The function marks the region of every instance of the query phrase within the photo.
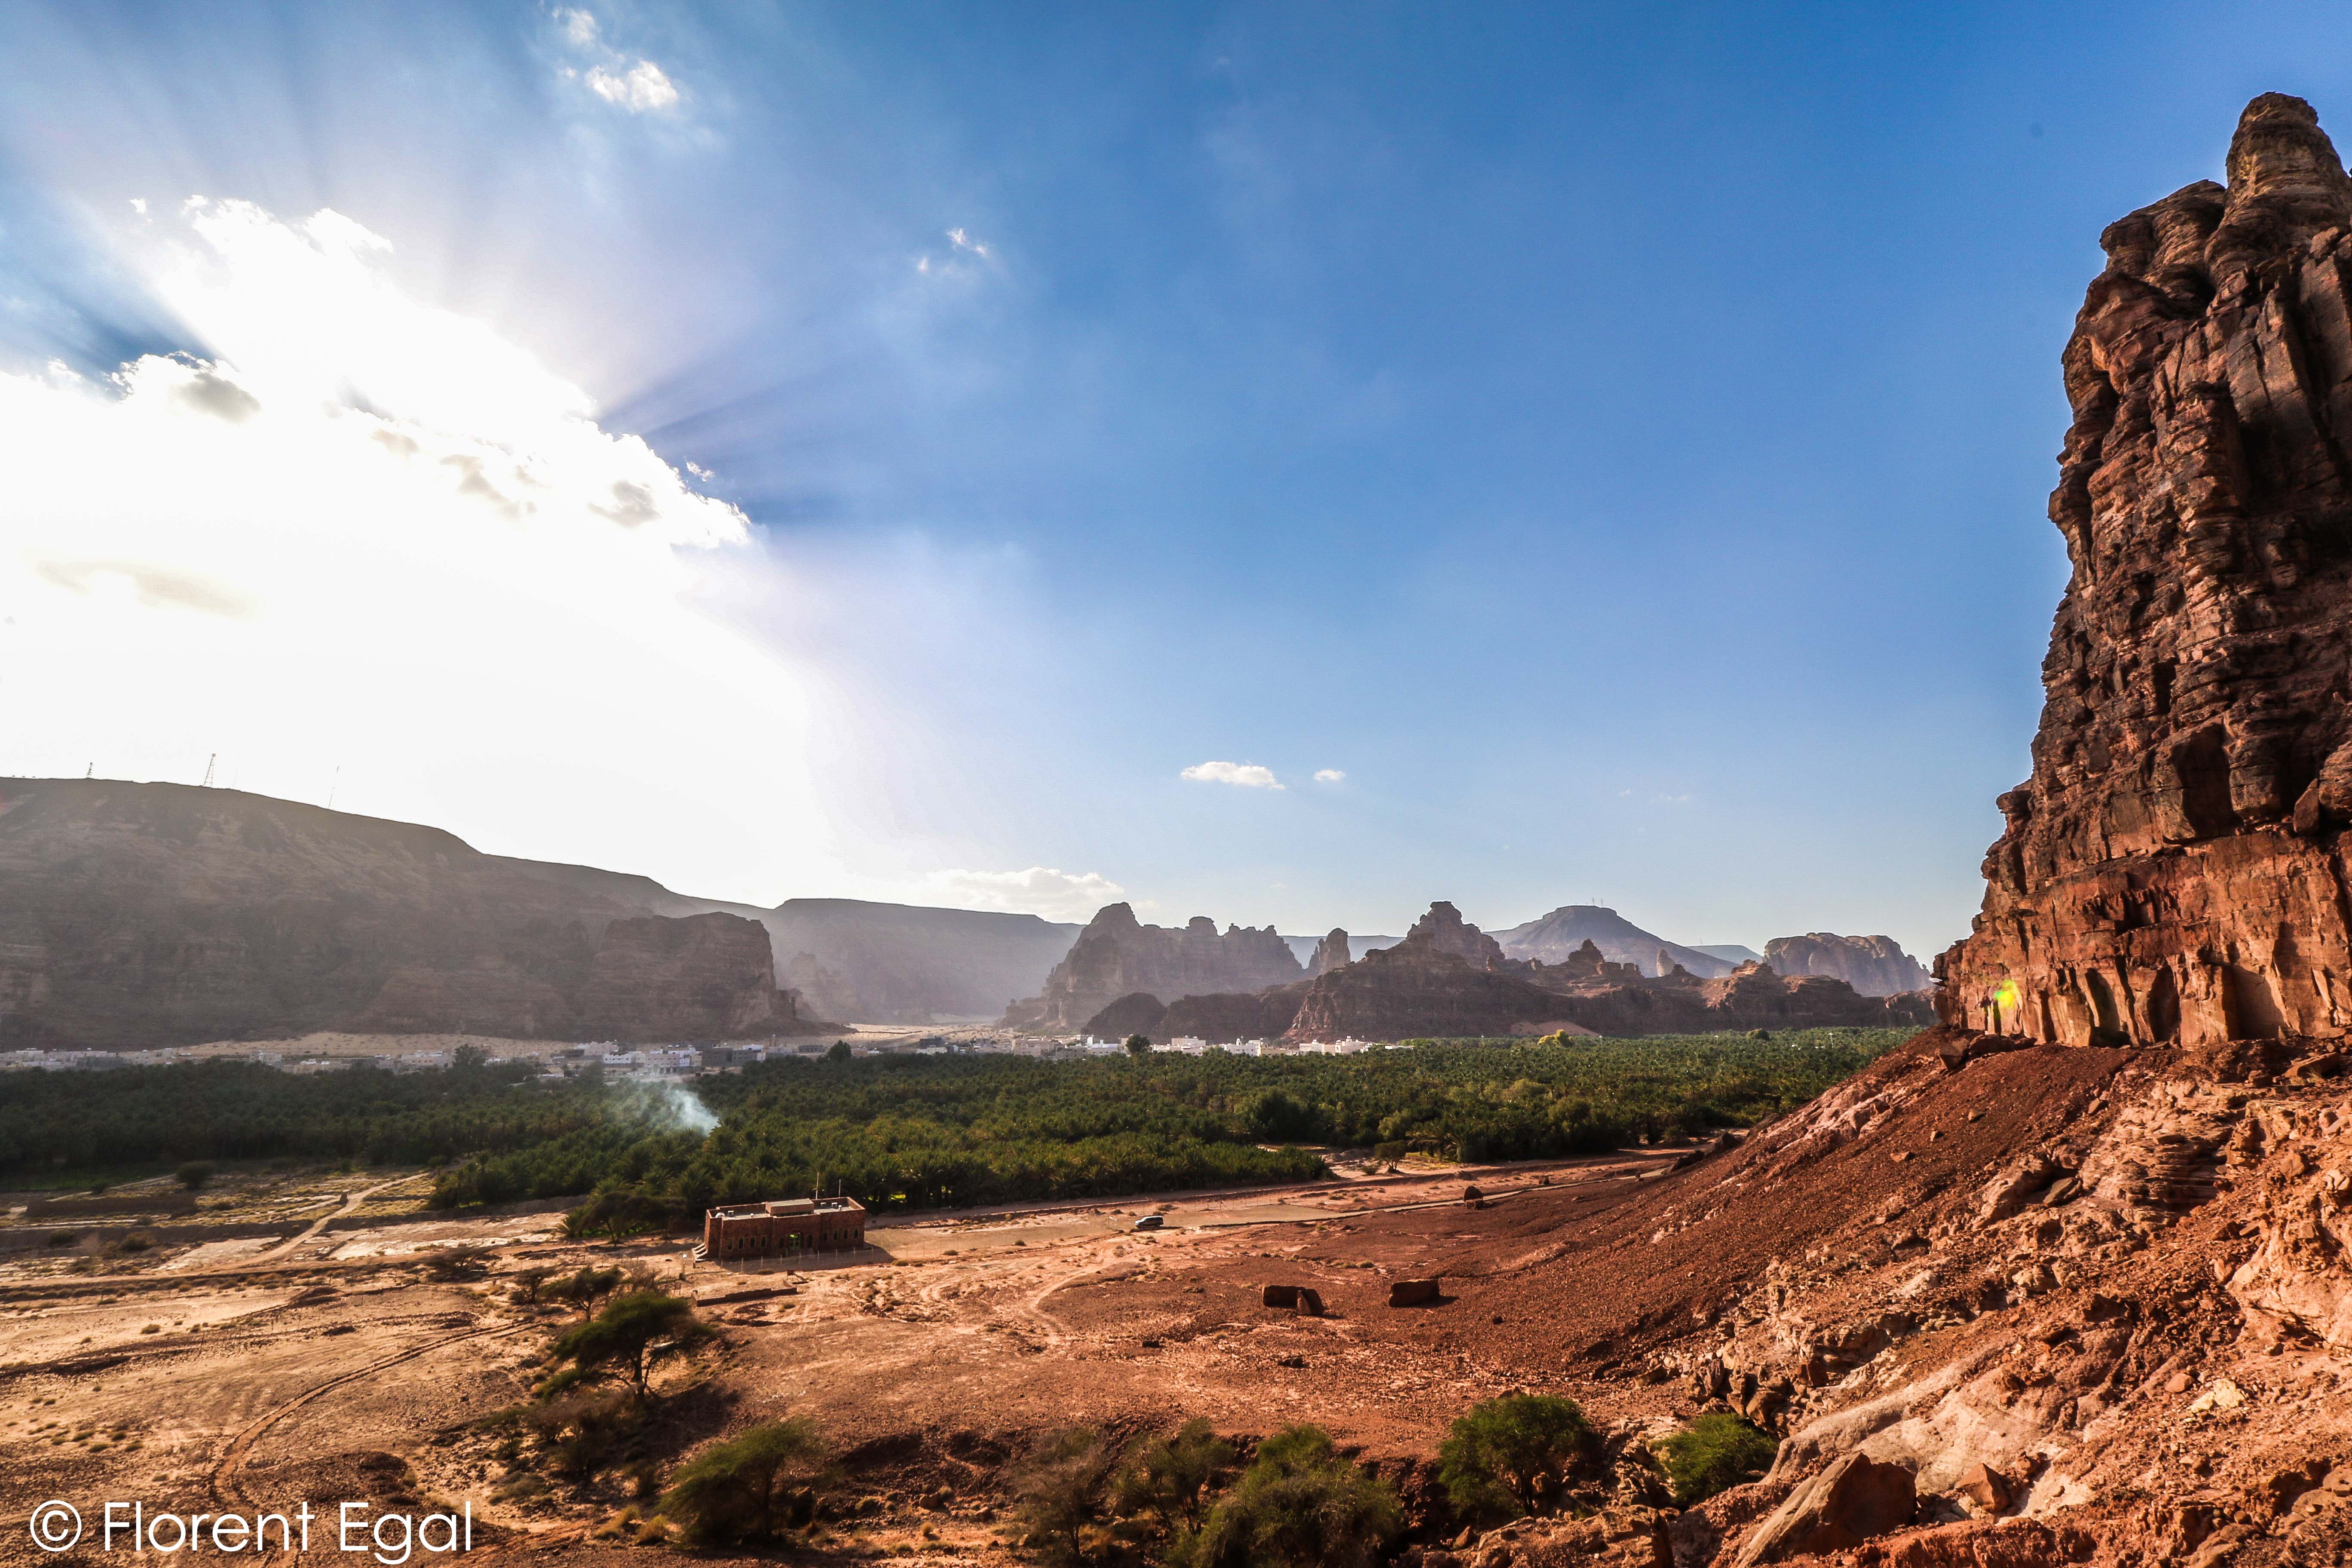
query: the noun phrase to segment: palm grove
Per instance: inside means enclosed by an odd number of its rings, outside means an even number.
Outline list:
[[[205,1161],[426,1165],[437,1171],[433,1202],[443,1206],[581,1197],[572,1222],[584,1235],[693,1229],[709,1205],[822,1190],[844,1192],[879,1211],[1312,1180],[1325,1171],[1317,1145],[1478,1160],[1568,1156],[1753,1122],[1808,1100],[1904,1037],[1899,1031],[1821,1030],[1759,1039],[1737,1035],[1621,1040],[1432,1043],[1349,1057],[1141,1054],[1070,1062],[994,1055],[790,1059],[698,1079],[694,1090],[719,1121],[709,1134],[682,1130],[664,1096],[590,1076],[556,1082],[464,1052],[451,1068],[399,1075],[364,1067],[303,1077],[228,1060],[86,1072],[15,1074],[0,1108],[0,1172],[54,1187]]]

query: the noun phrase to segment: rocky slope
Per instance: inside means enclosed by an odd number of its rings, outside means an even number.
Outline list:
[[[2046,694],[2030,780],[2000,798],[2006,828],[1987,857],[1988,896],[1972,934],[1939,961],[1951,1018],[1972,1026],[2076,1045],[2339,1035],[2352,1019],[2352,952],[2343,832],[2352,814],[2352,475],[2344,454],[2352,437],[2352,184],[2307,103],[2273,93],[2250,103],[2228,151],[2226,187],[2200,181],[2116,222],[2101,237],[2108,265],[2091,286],[2062,361],[2074,414],[2050,510],[2073,563],[2042,672]]]
[[[1696,977],[1710,978],[1729,973],[1737,963],[1700,949],[1671,942],[1624,920],[1616,910],[1595,905],[1570,905],[1559,908],[1539,919],[1494,934],[1508,957],[1549,963],[1562,962],[1590,941],[1612,962],[1633,964],[1654,977],[1661,973],[1655,959],[1661,951]]]
[[[1833,1561],[1847,1568],[2337,1564],[2352,1537],[2351,1210],[2339,1202],[2352,1162],[2352,1097],[2337,1054],[2275,1041],[2207,1047],[2062,1047],[1948,1028],[1929,1032],[1803,1110],[1702,1157],[1587,1222],[1455,1262],[1467,1345],[1490,1374],[1559,1382],[1612,1420],[1616,1467],[1590,1506],[1643,1552],[1602,1560],[1691,1568]],[[1770,1471],[1684,1513],[1674,1510],[1645,1442],[1706,1409],[1737,1409],[1782,1439]],[[1551,1551],[1560,1525],[1537,1524],[1421,1556],[1418,1568],[1510,1568],[1588,1560]]]
[[[1775,938],[1769,942],[1761,961],[1784,976],[1822,975],[1843,980],[1863,995],[1887,995],[1930,990],[1933,977],[1889,936],[1843,936],[1821,931],[1799,936]]]
[[[482,855],[447,833],[228,791],[94,780],[0,782],[0,1043],[110,1048],[288,1036],[331,1028],[648,1041],[815,1032],[775,982],[766,935],[753,920],[682,899],[644,878]]]
[[[1676,1516],[1627,1442],[1603,1515],[1635,1560],[1685,1568],[1835,1560],[1843,1568],[2035,1568],[2063,1563],[2261,1568],[2343,1563],[2352,1531],[2352,1054],[2345,1050],[2347,682],[2352,530],[2341,441],[2352,432],[2352,317],[2343,269],[2352,186],[2305,103],[2269,94],[2249,104],[2229,152],[2227,187],[2200,183],[2117,223],[2063,361],[2074,416],[2052,509],[2074,563],[2053,636],[2032,778],[2008,795],[1975,932],[1938,960],[1948,1021],[1794,1114],[1710,1152],[1597,1222],[1497,1264],[1475,1310],[1535,1326],[1503,1353],[1535,1371],[1560,1352],[1593,1377],[1636,1368],[1678,1393],[1629,1416],[1636,1431],[1708,1407],[1738,1409],[1783,1438],[1769,1472]],[[1420,1568],[1559,1562],[1541,1531],[1424,1554]]]
[[[1114,1000],[1138,991],[1163,999],[1199,994],[1252,992],[1299,980],[1303,972],[1288,943],[1271,928],[1249,929],[1230,926],[1221,934],[1208,917],[1195,917],[1181,930],[1139,924],[1128,903],[1117,903],[1101,910],[1048,975],[1041,994],[1008,1007],[1003,1021],[1010,1027],[1051,1030],[1076,1030]]]

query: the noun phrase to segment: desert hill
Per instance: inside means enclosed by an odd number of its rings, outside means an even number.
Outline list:
[[[324,1028],[644,1040],[740,1037],[813,1032],[790,993],[777,990],[770,945],[752,911],[682,899],[646,878],[479,854],[450,833],[220,789],[83,780],[0,781],[0,1042],[112,1048],[296,1034]]]

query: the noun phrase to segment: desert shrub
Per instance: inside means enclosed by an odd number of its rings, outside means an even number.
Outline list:
[[[540,1449],[551,1471],[572,1480],[586,1480],[604,1469],[621,1445],[635,1432],[645,1417],[641,1405],[620,1391],[574,1388],[559,1393],[526,1411],[522,1417],[538,1438]]]
[[[195,1161],[182,1164],[175,1173],[175,1178],[184,1189],[193,1192],[205,1187],[215,1174],[215,1167],[208,1162]]]
[[[1091,1428],[1069,1428],[1046,1437],[1013,1476],[1011,1488],[1017,1512],[1035,1540],[1042,1562],[1062,1568],[1091,1560],[1086,1533],[1104,1517],[1116,1455],[1108,1441]]]
[[[468,1246],[436,1249],[425,1259],[425,1272],[428,1279],[444,1282],[478,1278],[487,1271],[491,1257],[490,1250],[486,1247]]]
[[[124,1235],[118,1243],[120,1250],[126,1253],[142,1253],[153,1247],[155,1238],[145,1231],[132,1230]]]
[[[814,1495],[828,1476],[829,1452],[814,1424],[803,1416],[758,1426],[733,1440],[712,1447],[684,1466],[658,1501],[657,1513],[676,1524],[688,1543],[705,1544],[772,1540],[780,1531],[809,1522]]]
[[[71,1246],[79,1239],[78,1233],[67,1230],[58,1230],[50,1232],[46,1238],[45,1246],[51,1247],[57,1247]]]
[[[690,1349],[711,1337],[712,1331],[695,1318],[690,1301],[656,1290],[638,1290],[614,1297],[598,1315],[567,1331],[551,1349],[555,1359],[571,1362],[575,1372],[584,1376],[614,1375],[625,1377],[641,1400],[648,1394],[651,1372],[660,1360]]]
[[[1132,1455],[1114,1483],[1112,1510],[1123,1519],[1149,1515],[1170,1535],[1196,1531],[1202,1521],[1209,1489],[1233,1468],[1236,1458],[1233,1444],[1216,1436],[1207,1420],[1194,1417],[1168,1436],[1147,1445]]]
[[[555,1270],[546,1266],[534,1266],[516,1271],[512,1278],[509,1298],[518,1304],[535,1307],[539,1304],[541,1289],[554,1275]]]
[[[1570,1472],[1591,1460],[1598,1451],[1598,1436],[1575,1402],[1553,1395],[1511,1394],[1483,1402],[1454,1422],[1439,1449],[1439,1479],[1454,1508],[1465,1516],[1513,1517],[1537,1510],[1544,1495],[1557,1490]]]
[[[1312,1426],[1295,1426],[1267,1439],[1236,1484],[1221,1497],[1182,1553],[1192,1568],[1370,1568],[1402,1527],[1402,1509],[1393,1490],[1334,1451],[1328,1434]]]
[[[1778,1441],[1745,1419],[1727,1412],[1719,1411],[1701,1415],[1663,1445],[1663,1463],[1673,1486],[1676,1504],[1685,1508],[1760,1474],[1774,1462]]]

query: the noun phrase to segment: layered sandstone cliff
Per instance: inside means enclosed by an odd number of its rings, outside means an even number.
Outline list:
[[[2116,222],[2101,237],[2108,266],[2092,284],[2062,362],[2074,416],[2050,509],[2073,563],[2043,668],[2046,700],[2029,781],[2000,798],[2007,826],[1987,858],[1988,895],[1971,935],[1938,960],[1946,1015],[1955,1022],[2071,1045],[2342,1034],[2352,1016],[2345,830],[2352,814],[2352,183],[2307,103],[2272,93],[2249,104],[2228,152],[2226,187],[2201,181]]]
[[[1195,917],[1181,930],[1140,924],[1126,902],[1100,910],[1050,974],[1040,995],[1013,1005],[1003,1016],[1006,1026],[1052,1030],[1078,1029],[1114,1000],[1138,991],[1160,998],[1255,991],[1299,980],[1304,972],[1288,944],[1271,926],[1254,930],[1230,926],[1221,934],[1208,917]]]
[[[1800,936],[1775,938],[1768,942],[1762,962],[1786,976],[1822,975],[1843,980],[1864,995],[1888,995],[1929,989],[1934,982],[1925,968],[1889,936],[1845,936],[1824,932],[1813,932]]]
[[[224,790],[78,780],[0,782],[0,1043],[110,1048],[288,1036],[331,1028],[645,1041],[814,1032],[776,985],[766,933],[752,918],[703,911],[645,878],[482,855],[448,833]]]

